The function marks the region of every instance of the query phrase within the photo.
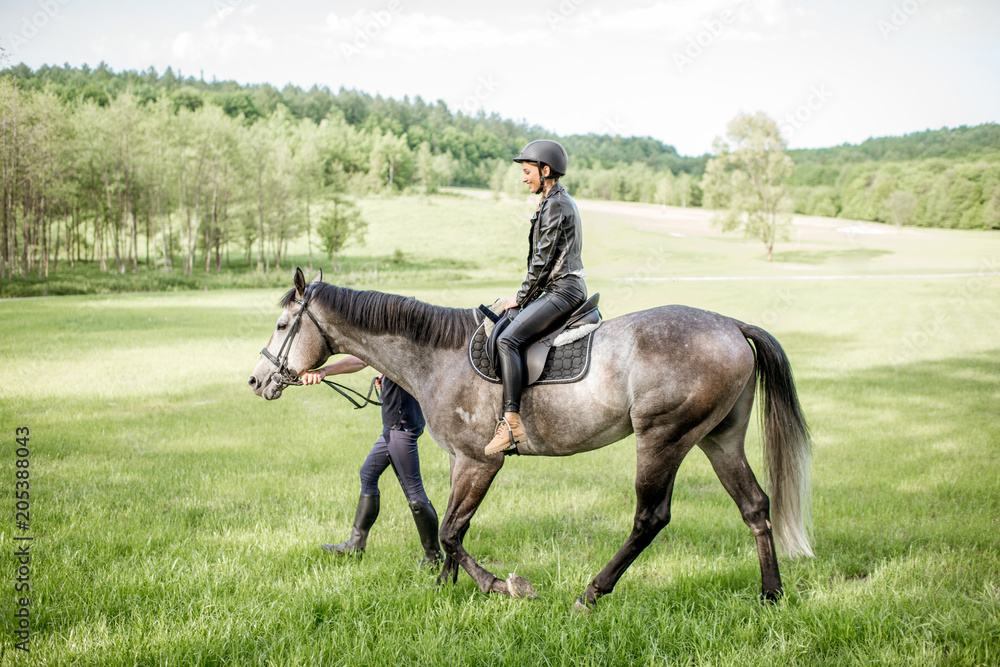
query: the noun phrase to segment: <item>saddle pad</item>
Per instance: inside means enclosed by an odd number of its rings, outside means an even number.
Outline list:
[[[565,345],[550,348],[542,374],[535,385],[577,382],[584,378],[589,370],[593,332]],[[493,383],[502,382],[493,372],[486,353],[487,334],[482,323],[471,339],[469,346],[469,360],[477,374],[481,377]]]

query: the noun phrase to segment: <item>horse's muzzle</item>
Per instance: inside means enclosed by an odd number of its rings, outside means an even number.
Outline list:
[[[256,395],[260,396],[268,400],[273,400],[280,397],[285,385],[277,373],[266,376],[262,384],[255,375],[251,375],[248,380],[248,384]]]

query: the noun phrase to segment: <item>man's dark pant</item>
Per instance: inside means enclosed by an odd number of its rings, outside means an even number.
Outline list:
[[[361,493],[365,495],[380,495],[378,481],[384,471],[391,465],[409,502],[430,502],[423,487],[420,471],[417,442],[420,432],[385,429],[373,446],[361,468],[360,474],[361,482]]]

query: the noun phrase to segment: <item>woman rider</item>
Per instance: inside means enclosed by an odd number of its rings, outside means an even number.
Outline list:
[[[493,454],[514,448],[527,437],[519,417],[523,380],[522,350],[562,323],[587,297],[581,254],[582,244],[581,220],[577,207],[558,180],[568,169],[568,153],[557,141],[537,140],[527,144],[514,161],[522,164],[522,180],[533,194],[541,194],[541,200],[531,222],[527,274],[516,296],[507,298],[505,310],[519,306],[520,312],[498,338],[503,388],[503,413],[492,440],[485,449],[485,454]]]

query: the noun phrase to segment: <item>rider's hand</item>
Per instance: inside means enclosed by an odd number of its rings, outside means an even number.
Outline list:
[[[382,388],[382,383],[384,376],[384,374],[379,374],[375,379],[375,386],[377,390],[381,392]]]
[[[322,369],[315,371],[308,371],[302,374],[300,378],[304,385],[319,384],[326,376],[326,372]]]
[[[504,305],[504,311],[518,306],[516,297],[508,297]]]

